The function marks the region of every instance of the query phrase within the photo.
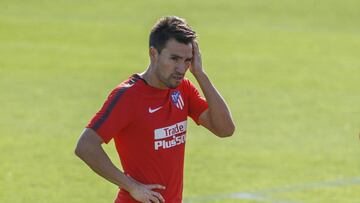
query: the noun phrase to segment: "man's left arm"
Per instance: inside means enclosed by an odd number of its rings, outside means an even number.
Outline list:
[[[205,127],[219,137],[227,137],[232,135],[235,130],[235,126],[232,119],[231,114],[224,100],[220,94],[216,89],[206,74],[202,67],[201,57],[198,44],[195,40],[192,44],[193,48],[193,58],[190,70],[196,79],[205,97],[208,104],[208,109],[201,113],[198,120],[199,124]]]

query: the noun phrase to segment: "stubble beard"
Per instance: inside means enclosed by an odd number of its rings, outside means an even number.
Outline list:
[[[177,88],[180,84],[180,82],[178,83],[176,82],[175,84],[170,81],[173,79],[173,74],[170,74],[167,78],[164,76],[162,74],[159,70],[160,69],[157,69],[156,74],[159,80],[162,84],[163,85],[167,87],[168,88],[173,89]]]
[[[163,84],[167,87],[171,89],[174,89],[178,87],[180,83],[175,82],[177,83],[171,83],[172,77],[172,75],[170,75],[164,82],[163,80]]]

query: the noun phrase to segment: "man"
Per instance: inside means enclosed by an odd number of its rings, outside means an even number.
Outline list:
[[[230,112],[225,102],[210,81],[202,67],[201,58],[195,32],[191,29],[183,19],[173,16],[161,18],[153,28],[150,34],[149,51],[151,62],[147,69],[142,73],[133,75],[119,85],[112,91],[101,109],[93,118],[83,132],[77,144],[75,152],[91,169],[104,178],[118,186],[120,190],[116,199],[115,203],[158,203],[162,202],[177,203],[182,203],[183,172],[185,140],[187,125],[187,117],[190,116],[197,124],[205,127],[219,137],[231,136],[235,128]],[[120,171],[110,160],[101,146],[103,142],[107,143],[113,138],[124,172]],[[187,69],[193,74],[201,88],[206,100],[202,98],[192,83],[184,77]]]

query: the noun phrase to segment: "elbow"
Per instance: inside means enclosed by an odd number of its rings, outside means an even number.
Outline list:
[[[235,125],[233,124],[229,125],[228,127],[218,131],[215,133],[218,137],[223,138],[230,137],[234,134],[235,130]]]
[[[85,162],[86,162],[87,158],[88,160],[88,155],[86,155],[90,152],[86,151],[86,147],[85,149],[84,146],[79,146],[79,145],[75,148],[74,153],[76,156],[77,157],[81,160]]]
[[[230,137],[233,135],[234,131],[226,131],[218,133],[216,135],[221,138],[225,138]]]
[[[83,150],[84,147],[80,144],[82,143],[78,142],[76,147],[74,151],[74,154],[81,159],[84,159],[82,158],[84,154],[84,148]]]
[[[79,146],[80,145],[77,145],[74,151],[74,153],[77,157],[81,157],[81,150]]]
[[[93,155],[95,151],[99,149],[101,149],[102,139],[97,135],[90,130],[88,129],[86,129],[82,134],[79,139],[76,145],[74,152],[74,154],[78,157],[83,160],[88,158],[92,153]]]

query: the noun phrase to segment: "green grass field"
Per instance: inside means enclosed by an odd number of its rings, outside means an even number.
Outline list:
[[[158,18],[165,15],[178,15],[185,18],[198,33],[205,70],[230,105],[237,128],[235,135],[227,139],[218,139],[204,129],[191,124],[188,131],[185,170],[184,202],[217,202],[330,203],[356,203],[360,202],[360,85],[360,2],[356,0],[306,0],[302,1],[286,0],[203,1],[82,1],[0,0],[0,7],[0,153],[0,203],[36,203],[85,202],[98,203],[113,202],[117,188],[96,175],[73,154],[75,144],[83,128],[100,106],[111,89],[134,72],[140,72],[148,65],[147,44],[149,30]],[[104,147],[110,154],[114,162],[119,162],[112,142]]]

